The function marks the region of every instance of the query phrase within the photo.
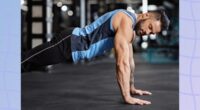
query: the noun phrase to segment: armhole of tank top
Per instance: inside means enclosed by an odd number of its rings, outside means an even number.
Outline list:
[[[113,20],[113,19],[118,12],[122,12],[128,16],[129,16],[132,22],[132,25],[134,25],[136,21],[134,19],[129,13],[124,10],[119,10],[111,17],[110,28],[114,33],[114,29],[112,24]]]
[[[113,20],[113,19],[115,16],[119,11],[118,11],[111,17],[110,22],[110,28],[114,33],[113,22],[112,24]]]
[[[132,27],[134,25],[136,21],[134,19],[132,15],[131,15],[127,12],[123,10],[122,12],[125,13],[128,17],[129,15],[129,19],[130,18],[132,22]]]

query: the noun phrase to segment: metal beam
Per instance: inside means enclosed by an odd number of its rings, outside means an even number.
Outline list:
[[[80,0],[80,6],[81,10],[79,11],[81,11],[80,22],[80,27],[84,27],[85,25],[85,20],[86,16],[85,9],[86,8],[85,5],[85,0]]]

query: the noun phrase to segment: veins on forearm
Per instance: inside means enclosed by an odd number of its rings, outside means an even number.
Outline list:
[[[134,69],[131,69],[130,78],[130,83],[131,87],[134,87]],[[131,66],[131,68],[132,68],[132,67]]]

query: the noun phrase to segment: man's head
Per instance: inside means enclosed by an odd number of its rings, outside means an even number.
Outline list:
[[[136,35],[140,36],[145,35],[160,33],[163,30],[167,30],[169,26],[170,22],[169,18],[168,17],[164,11],[153,11],[155,12],[150,12],[142,14],[139,15],[138,20],[136,24],[135,29]]]

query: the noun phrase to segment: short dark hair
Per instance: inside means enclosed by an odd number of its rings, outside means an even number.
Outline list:
[[[154,16],[156,19],[161,21],[161,30],[168,30],[170,23],[169,17],[167,15],[164,10],[157,10],[155,11],[149,12],[155,14],[155,16]]]

